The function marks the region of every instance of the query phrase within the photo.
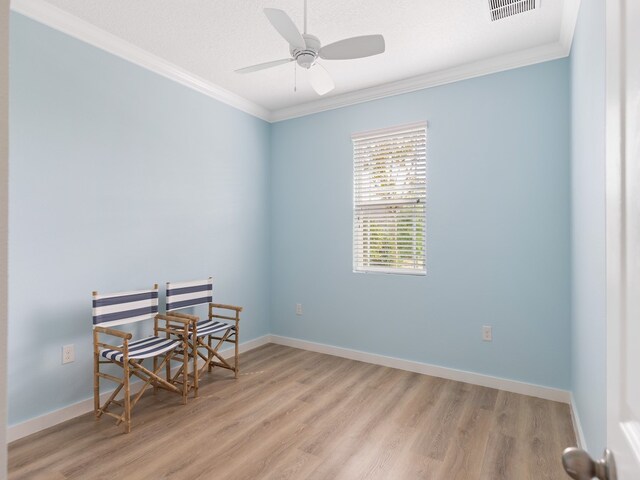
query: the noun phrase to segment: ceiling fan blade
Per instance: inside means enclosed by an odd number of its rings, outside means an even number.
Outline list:
[[[309,80],[312,87],[319,95],[324,95],[334,89],[335,85],[333,80],[325,68],[317,63],[309,69]]]
[[[295,59],[290,58],[288,59],[284,59],[273,61],[263,63],[235,70],[235,73],[238,73],[242,74],[254,72],[270,68],[292,62]]]
[[[385,51],[385,43],[383,35],[367,35],[365,36],[352,37],[336,42],[332,43],[321,48],[319,52],[319,56],[324,59],[331,60],[340,60],[361,58],[380,54]]]
[[[290,17],[283,11],[279,9],[269,8],[265,8],[264,12],[270,22],[273,26],[280,34],[292,47],[300,49],[305,49],[306,45],[305,41],[300,32]]]

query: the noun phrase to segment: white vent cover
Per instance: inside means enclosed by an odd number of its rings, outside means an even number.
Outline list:
[[[495,21],[536,9],[537,0],[489,0],[490,12],[492,21]]]

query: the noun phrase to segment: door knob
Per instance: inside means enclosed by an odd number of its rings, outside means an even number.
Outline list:
[[[571,447],[563,451],[562,462],[565,470],[570,477],[576,480],[591,480],[595,478],[599,480],[617,480],[617,477],[613,453],[609,449],[605,450],[604,456],[601,460],[595,461],[591,458],[587,452],[579,448]]]

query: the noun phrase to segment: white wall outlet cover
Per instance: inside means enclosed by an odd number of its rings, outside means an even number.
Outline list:
[[[73,362],[75,359],[74,345],[66,345],[62,347],[62,363],[64,364]]]
[[[297,305],[296,303],[296,315],[302,315],[303,311],[302,308],[302,304],[298,303]]]
[[[482,329],[482,335],[483,341],[492,341],[492,327],[490,326],[483,326]]]

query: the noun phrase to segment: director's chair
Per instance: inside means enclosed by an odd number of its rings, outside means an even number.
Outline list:
[[[166,282],[166,306],[167,314],[173,317],[179,317],[190,321],[188,338],[189,342],[189,354],[193,361],[192,373],[188,375],[183,375],[183,378],[191,377],[194,381],[189,386],[194,389],[194,396],[198,395],[199,376],[206,370],[210,371],[216,366],[233,371],[236,379],[239,374],[239,324],[242,307],[212,303],[212,277],[204,280],[185,282]],[[202,320],[197,316],[176,311],[178,310],[195,307],[208,304],[208,319]],[[233,366],[223,357],[219,350],[226,343],[234,343],[234,361]],[[224,315],[218,314],[219,310],[235,313]],[[202,367],[198,367],[198,358],[204,360]]]
[[[182,390],[159,375],[163,367],[170,368],[171,362],[175,355],[188,352],[187,339],[189,320],[158,314],[158,285],[151,289],[138,291],[103,294],[93,293],[94,390],[94,406],[95,414],[98,419],[104,414],[114,417],[117,425],[124,423],[126,434],[131,431],[131,411],[148,387],[163,388],[180,395],[186,404],[188,383],[184,380]],[[154,317],[154,335],[134,341],[131,333],[111,328],[116,326],[133,324]],[[110,380],[118,385],[103,405],[100,405],[100,378]],[[105,364],[116,365],[123,369],[123,378],[101,371],[100,367]],[[133,376],[140,378],[144,383],[133,399],[131,398],[130,383]],[[100,340],[100,334],[118,338],[124,343],[118,346]],[[146,359],[153,359],[153,367],[150,369],[142,365]],[[115,405],[123,409],[120,414],[109,411]],[[188,354],[182,354],[183,367],[188,365]],[[123,390],[123,398],[116,400],[117,395]],[[159,321],[164,321],[164,326],[159,325]]]

